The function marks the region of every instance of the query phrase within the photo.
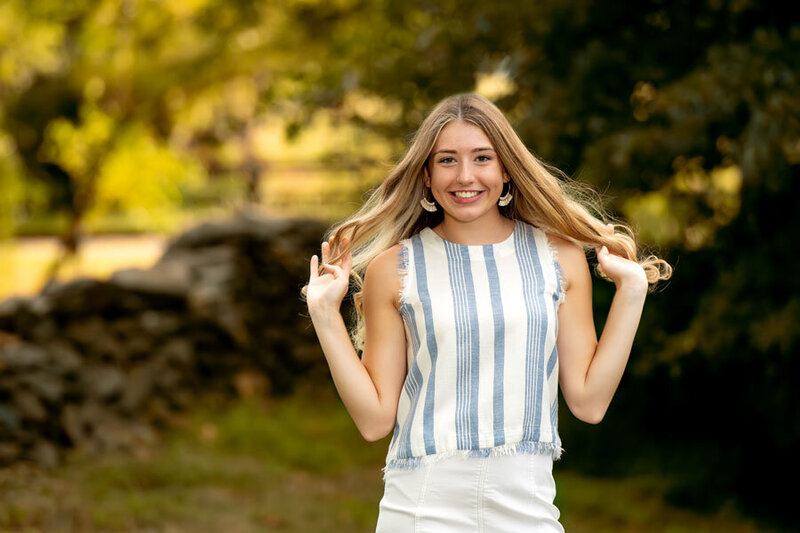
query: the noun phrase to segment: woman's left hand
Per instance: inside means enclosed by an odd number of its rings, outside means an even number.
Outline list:
[[[595,247],[597,258],[603,271],[615,284],[618,290],[623,285],[635,287],[646,291],[648,283],[644,269],[636,262],[628,259],[616,254],[609,252],[606,246],[599,247]],[[606,229],[609,234],[614,234],[614,228],[612,223],[606,224]]]

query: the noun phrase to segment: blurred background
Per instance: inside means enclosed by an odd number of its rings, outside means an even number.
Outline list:
[[[742,0],[607,2],[572,0],[525,2],[338,0],[243,1],[239,0],[0,0],[0,530],[13,531],[374,531],[382,491],[381,470],[390,437],[372,444],[362,440],[335,391],[299,293],[325,228],[355,210],[403,153],[411,135],[433,103],[454,92],[475,91],[497,102],[533,153],[603,193],[610,212],[629,221],[650,250],[674,265],[674,277],[648,298],[628,367],[604,421],[595,427],[576,420],[561,401],[559,422],[565,453],[553,469],[566,531],[748,532],[797,530],[792,483],[800,474],[799,281],[779,269],[792,265],[800,239],[800,18],[790,2]],[[613,286],[595,278],[595,316],[599,336],[613,295]]]

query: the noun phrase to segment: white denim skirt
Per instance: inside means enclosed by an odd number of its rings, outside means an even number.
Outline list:
[[[553,460],[549,454],[513,454],[482,457],[451,456],[434,462],[424,463],[412,470],[386,470],[384,494],[380,502],[376,533],[425,533],[472,532],[515,533],[524,532],[563,533],[564,529],[559,521],[560,511],[554,504],[556,489],[552,474]]]

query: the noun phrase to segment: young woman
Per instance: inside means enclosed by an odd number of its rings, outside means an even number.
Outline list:
[[[436,105],[415,134],[409,150],[357,213],[332,227],[321,247],[321,271],[317,255],[311,257],[309,283],[303,290],[311,318],[341,398],[365,440],[376,441],[393,432],[385,465],[377,531],[382,532],[561,531],[551,468],[563,451],[557,428],[558,386],[572,414],[593,425],[602,419],[624,372],[649,286],[671,276],[671,266],[653,255],[638,261],[635,235],[625,224],[607,224],[591,215],[588,207],[604,215],[592,189],[574,182],[530,153],[499,109],[486,98],[470,93],[451,96]],[[596,336],[591,304],[591,275],[584,251],[595,247],[598,275],[616,284],[616,291],[600,341]],[[355,283],[356,326],[349,334],[339,310],[352,278]]]

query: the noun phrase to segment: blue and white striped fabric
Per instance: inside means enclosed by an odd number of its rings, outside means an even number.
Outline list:
[[[510,236],[500,243],[484,245],[463,245],[442,239],[429,227],[403,241],[398,264],[402,285],[400,310],[406,333],[408,371],[399,400],[396,423],[383,470],[392,469],[414,469],[422,463],[456,455],[479,456],[520,453],[547,453],[557,460],[563,451],[557,427],[558,400],[557,311],[564,298],[563,273],[554,249],[543,230],[518,219]]]

